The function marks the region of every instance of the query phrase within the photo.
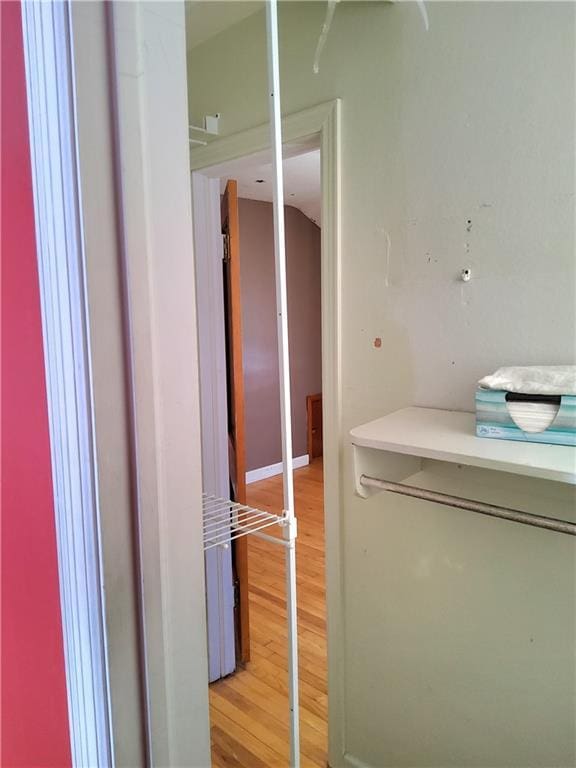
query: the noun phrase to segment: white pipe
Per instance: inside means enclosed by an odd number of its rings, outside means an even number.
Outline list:
[[[290,768],[300,768],[299,702],[298,675],[298,642],[297,609],[296,559],[295,538],[290,538],[287,542],[287,547],[285,553],[286,575],[287,611],[288,635],[288,674],[289,696],[290,742]]]
[[[270,543],[286,547],[289,547],[290,542],[282,538],[269,535],[258,531],[251,534],[251,535],[264,540]]]
[[[298,685],[298,664],[295,543],[296,531],[294,505],[289,353],[288,336],[283,179],[279,63],[277,0],[268,0],[266,7],[269,99],[271,122],[271,140],[273,152],[273,199],[276,291],[282,442],[283,469],[284,510],[286,518],[285,538],[289,544],[286,550],[286,587],[287,593],[289,702],[290,710],[290,767],[300,768]]]
[[[321,55],[328,37],[329,32],[335,11],[337,0],[328,0],[325,21],[324,21],[320,36],[318,41],[313,64],[313,70],[314,74],[318,74]]]
[[[284,511],[291,517],[294,513],[292,443],[289,358],[287,308],[286,266],[285,259],[285,234],[281,124],[277,16],[276,0],[268,0],[267,7],[268,74],[271,118],[271,133],[273,156],[273,203],[277,320],[280,387],[284,496]]]
[[[416,0],[420,13],[422,17],[426,32],[430,31],[429,30],[429,22],[428,15],[424,0]]]

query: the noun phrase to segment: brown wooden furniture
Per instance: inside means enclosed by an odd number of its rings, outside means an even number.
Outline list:
[[[322,393],[314,395],[307,396],[307,449],[310,463],[313,459],[323,455],[322,430]]]

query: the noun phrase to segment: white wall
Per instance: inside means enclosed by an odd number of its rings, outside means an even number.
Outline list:
[[[331,753],[331,765],[412,766],[569,766],[575,762],[575,562],[573,544],[563,537],[381,494],[367,502],[354,498],[347,433],[350,427],[409,404],[471,410],[477,377],[503,364],[575,363],[576,331],[574,233],[575,70],[574,63],[575,7],[567,3],[427,3],[431,31],[426,33],[415,3],[339,5],[317,77],[312,74],[312,60],[326,4],[284,3],[280,13],[283,111],[293,112],[335,97],[342,97],[343,475],[344,653],[345,756]],[[189,58],[190,111],[194,119],[220,111],[223,134],[236,132],[267,120],[264,20],[259,13],[191,51]],[[413,482],[567,517],[573,511],[573,495],[548,483],[442,466]],[[457,280],[463,267],[473,269],[470,284]]]

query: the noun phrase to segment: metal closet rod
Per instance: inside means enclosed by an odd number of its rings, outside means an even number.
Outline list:
[[[574,536],[576,535],[576,523],[538,515],[513,509],[481,502],[399,483],[382,480],[362,474],[360,478],[361,485],[432,502],[518,523]]]

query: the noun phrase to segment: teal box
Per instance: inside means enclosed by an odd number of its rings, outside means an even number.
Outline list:
[[[482,437],[550,444],[576,446],[576,396],[561,395],[559,408],[550,426],[539,432],[526,432],[517,425],[511,415],[506,397],[509,393],[502,390],[492,390],[477,388],[475,397],[476,405],[476,435]]]

